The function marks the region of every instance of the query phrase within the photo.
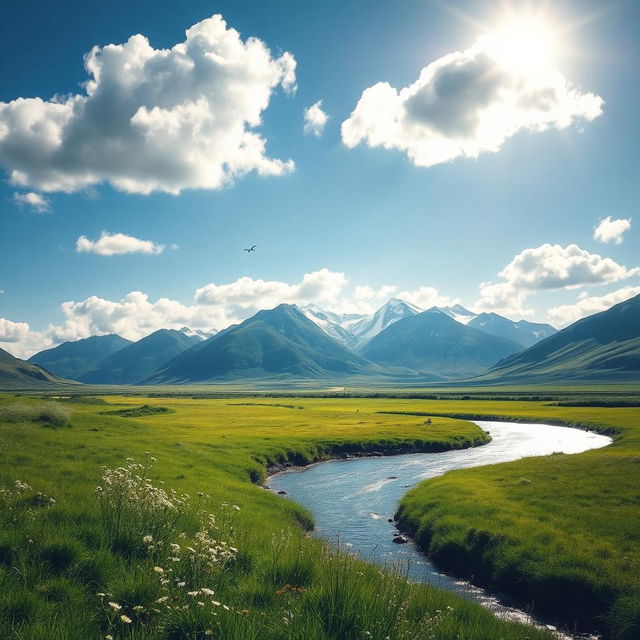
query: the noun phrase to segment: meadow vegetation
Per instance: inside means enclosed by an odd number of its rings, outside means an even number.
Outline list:
[[[533,403],[468,402],[462,408],[446,401],[428,407],[442,415],[564,424],[611,434],[615,440],[611,446],[577,455],[560,454],[454,472],[418,485],[403,498],[397,515],[402,528],[413,535],[417,543],[439,565],[460,576],[471,577],[474,582],[509,594],[522,604],[532,604],[538,612],[556,617],[566,624],[598,629],[613,638],[640,638],[640,410],[632,406],[603,407],[601,402],[584,400],[579,402]],[[387,406],[386,411],[399,410]]]
[[[429,426],[416,416],[377,415],[378,404],[369,400],[296,400],[296,410],[264,402],[239,406],[231,400],[147,399],[145,404],[165,410],[131,416],[141,405],[139,398],[108,397],[109,412],[103,403],[75,401],[68,428],[53,430],[37,419],[39,409],[18,422],[0,419],[0,623],[0,638],[23,640],[134,639],[138,640],[271,639],[445,639],[477,640],[488,638],[543,640],[551,638],[549,632],[499,620],[485,610],[454,595],[408,582],[401,566],[382,569],[304,535],[313,524],[306,510],[256,484],[265,477],[267,466],[285,462],[302,463],[346,452],[429,450],[476,445],[486,441],[486,434],[474,425],[458,419],[434,418]],[[17,402],[35,408],[43,406],[42,399],[3,396],[0,402],[3,411]]]

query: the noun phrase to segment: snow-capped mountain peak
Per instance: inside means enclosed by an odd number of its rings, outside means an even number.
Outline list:
[[[364,318],[360,321],[352,326],[351,330],[357,338],[359,343],[362,344],[366,342],[382,331],[402,318],[420,313],[423,310],[413,304],[397,298],[392,298],[373,314]]]
[[[444,307],[433,307],[436,309],[446,314],[461,324],[467,324],[478,315],[459,304],[450,306]]]
[[[180,329],[179,328],[179,332],[186,336],[191,337],[196,337],[204,341],[216,334],[217,330],[213,329],[208,332],[190,328],[185,326]]]

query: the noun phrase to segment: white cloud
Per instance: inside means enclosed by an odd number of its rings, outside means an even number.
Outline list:
[[[619,281],[640,273],[639,267],[629,269],[611,259],[590,253],[574,244],[565,246],[545,244],[538,247],[522,250],[498,275],[504,280],[500,282],[485,282],[480,285],[480,297],[474,306],[480,311],[491,311],[517,317],[532,315],[533,311],[524,307],[525,298],[535,291],[565,289],[570,289],[587,285],[602,285]]]
[[[49,325],[47,333],[55,343],[98,335],[116,333],[128,339],[137,340],[161,328],[171,328],[178,329],[185,325],[199,329],[221,328],[235,319],[226,317],[224,309],[217,307],[208,309],[197,305],[185,305],[178,301],[162,297],[153,303],[147,294],[134,290],[115,302],[94,295],[80,302],[71,301],[65,302],[60,306],[66,320],[59,326]]]
[[[29,332],[29,324],[22,322],[14,322],[4,318],[0,318],[0,342],[11,342],[9,343],[19,342],[25,339]]]
[[[47,213],[51,211],[51,208],[49,200],[39,193],[31,192],[25,193],[14,193],[13,199],[19,206],[28,206],[38,213]],[[0,144],[1,146],[1,139]]]
[[[100,235],[99,239],[93,241],[85,236],[80,236],[77,240],[75,249],[79,252],[92,253],[105,256],[136,253],[149,254],[159,254],[164,251],[165,245],[155,243],[147,240],[143,240],[121,233],[110,233],[104,230]]]
[[[322,100],[320,100],[304,110],[304,134],[312,134],[318,137],[322,134],[329,117],[322,109]]]
[[[600,221],[598,225],[594,229],[593,239],[605,243],[621,244],[623,241],[623,234],[631,228],[631,219],[613,219],[609,216]]]
[[[427,286],[422,286],[413,291],[402,291],[396,296],[401,299],[410,302],[419,307],[426,310],[434,306],[450,306],[459,303],[459,299],[441,295],[435,288]]]
[[[306,304],[312,302],[331,305],[337,303],[339,296],[347,284],[345,273],[333,272],[325,268],[318,271],[306,274],[299,283],[292,284],[276,281],[255,280],[249,277],[243,277],[229,284],[219,285],[212,283],[196,290],[195,302],[204,306],[222,306],[234,315],[242,315],[262,309],[268,309],[284,302],[289,303]]]
[[[590,253],[574,244],[565,246],[545,244],[536,248],[526,249],[519,253],[498,275],[503,278],[515,287],[530,290],[572,288],[584,285],[600,285],[615,282],[640,273],[640,267],[629,269],[609,258],[604,258],[597,254]]]
[[[602,296],[589,296],[585,293],[580,294],[576,303],[554,307],[548,310],[548,317],[550,322],[556,326],[563,327],[568,325],[582,318],[608,309],[612,306],[640,294],[640,286],[627,286]]]
[[[85,58],[85,68],[89,76],[84,93],[52,98],[20,98],[0,105],[0,164],[9,170],[12,184],[48,192],[73,192],[105,181],[122,191],[146,194],[156,190],[176,194],[187,188],[218,189],[253,170],[262,175],[281,175],[293,169],[293,162],[267,157],[264,138],[254,130],[261,125],[263,111],[267,108],[273,91],[279,86],[290,92],[295,90],[295,59],[288,51],[275,58],[264,42],[254,37],[243,41],[237,31],[228,27],[220,15],[216,15],[188,28],[185,41],[167,49],[154,49],[143,35],[134,35],[124,44],[93,48]]]
[[[480,297],[474,304],[474,308],[479,312],[494,312],[512,318],[521,318],[533,315],[533,310],[524,307],[525,299],[529,293],[521,289],[519,290],[508,282],[482,282],[479,287],[480,293]]]
[[[24,322],[14,322],[0,317],[0,347],[16,357],[26,359],[35,353],[54,345],[52,339],[44,332],[31,330],[29,324]]]
[[[506,140],[521,130],[540,131],[550,128],[564,129],[578,119],[592,120],[601,115],[604,101],[594,93],[583,93],[543,59],[524,66],[514,65],[514,60],[498,47],[491,35],[478,37],[471,48],[446,55],[423,68],[418,79],[412,84],[398,90],[386,82],[380,82],[364,90],[354,110],[342,125],[342,140],[349,149],[363,142],[370,147],[401,150],[406,153],[414,165],[428,167],[463,157],[477,158],[482,152],[497,152]]]

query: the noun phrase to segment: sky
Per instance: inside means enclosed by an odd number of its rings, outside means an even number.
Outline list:
[[[340,312],[370,313],[394,295],[425,308],[460,303],[472,309],[563,326],[640,293],[639,149],[640,5],[632,1],[480,2],[420,0],[301,3],[293,0],[174,3],[162,0],[98,3],[2,2],[0,20],[0,347],[22,358],[66,340],[114,332],[135,340],[161,327],[221,328],[281,302],[312,303]]]

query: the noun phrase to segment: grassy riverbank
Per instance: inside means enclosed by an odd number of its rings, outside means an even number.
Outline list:
[[[447,593],[408,583],[399,572],[386,572],[345,554],[329,551],[325,545],[304,535],[311,522],[308,512],[256,485],[269,463],[300,463],[344,452],[430,450],[479,444],[487,438],[476,426],[462,420],[437,418],[429,426],[419,417],[376,414],[383,406],[373,400],[209,400],[109,397],[49,405],[44,411],[41,400],[4,396],[0,398],[0,540],[0,638],[21,640],[90,640],[108,637],[142,640],[266,639],[396,639],[431,638],[473,640],[491,638],[540,640],[551,637],[545,632],[498,620],[484,610]]]
[[[444,568],[514,596],[523,604],[532,604],[538,612],[552,615],[571,625],[596,626],[614,638],[640,638],[640,408],[620,408],[547,406],[543,403],[465,403],[463,415],[458,408],[443,402],[429,406],[439,413],[492,418],[540,421],[578,425],[614,435],[615,442],[606,448],[569,456],[563,454],[453,472],[421,484],[402,499],[399,511],[401,526],[415,536],[417,544]]]

